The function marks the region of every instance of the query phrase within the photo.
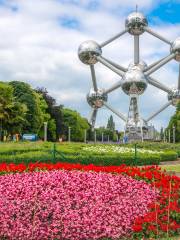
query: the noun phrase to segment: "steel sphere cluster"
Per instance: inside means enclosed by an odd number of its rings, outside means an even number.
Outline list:
[[[81,43],[78,49],[78,55],[81,62],[85,64],[90,65],[91,73],[93,83],[93,87],[87,95],[87,102],[95,111],[105,105],[109,109],[116,114],[127,123],[129,121],[130,126],[134,127],[134,124],[143,129],[148,129],[148,121],[158,114],[168,106],[171,104],[175,106],[180,102],[180,82],[178,86],[178,89],[168,90],[169,88],[156,80],[149,76],[150,75],[169,61],[174,58],[176,61],[180,62],[180,37],[177,38],[172,42],[155,32],[148,27],[148,22],[146,17],[141,13],[136,11],[129,14],[125,21],[125,28],[123,31],[111,38],[101,44],[98,43],[92,40],[84,41],[86,42]],[[169,92],[167,97],[169,102],[158,111],[153,114],[148,118],[144,121],[141,117],[140,120],[142,121],[137,124],[134,120],[130,119],[129,114],[127,118],[120,114],[112,108],[106,103],[108,99],[107,93],[113,92],[116,88],[121,87],[124,93],[131,97],[133,96],[137,98],[138,96],[143,94],[147,88],[148,84],[150,84],[166,92]],[[128,68],[125,68],[101,56],[102,54],[102,48],[127,32],[134,36],[134,62],[129,64]],[[170,54],[166,57],[152,64],[147,66],[145,62],[140,60],[139,53],[139,35],[144,34],[142,33],[146,32],[152,35],[165,43],[169,44],[170,48]],[[120,84],[118,83],[114,85],[110,88],[105,90],[97,87],[94,65],[98,62],[100,62],[113,71],[118,74],[121,78]],[[95,119],[92,120],[95,122]]]
[[[104,93],[103,89],[99,89],[96,91],[93,90],[95,89],[91,89],[89,93],[87,95],[87,101],[89,105],[93,108],[101,108],[104,104],[105,101],[106,103],[108,98],[107,94]]]
[[[138,12],[134,12],[130,14],[129,15],[127,18],[125,22],[125,26],[128,30],[129,33],[133,35],[139,35],[143,33],[144,31],[144,27],[148,26],[148,22],[146,18],[142,13]]]
[[[168,100],[171,101],[172,101],[172,105],[175,106],[177,106],[180,101],[180,90],[176,89],[173,89],[171,93],[168,94]]]

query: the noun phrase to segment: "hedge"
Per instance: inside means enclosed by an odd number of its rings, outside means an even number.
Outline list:
[[[167,148],[165,145],[163,152],[160,148],[161,152],[154,154],[146,153],[142,153],[138,152],[138,148],[143,148],[147,149],[148,144],[138,144],[137,154],[137,158],[135,160],[135,155],[133,152],[129,153],[121,153],[109,152],[101,153],[85,151],[83,150],[84,146],[95,146],[92,144],[73,144],[75,143],[67,144],[56,144],[56,148],[57,152],[53,153],[54,144],[46,142],[48,143],[24,143],[20,144],[16,143],[6,144],[0,144],[0,162],[5,162],[9,163],[11,162],[18,163],[25,162],[23,163],[36,162],[54,162],[61,161],[79,163],[85,164],[106,165],[118,165],[122,164],[131,165],[140,165],[138,166],[147,165],[158,164],[162,161],[176,160],[178,155],[176,151],[171,150],[167,150]],[[130,147],[134,146],[130,144],[122,146]],[[154,149],[151,145],[148,149]]]

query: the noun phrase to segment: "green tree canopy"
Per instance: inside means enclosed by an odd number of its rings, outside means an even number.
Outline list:
[[[46,103],[43,99],[40,94],[39,94],[34,90],[33,90],[29,84],[22,82],[17,81],[13,81],[9,83],[13,88],[14,90],[14,96],[18,102],[25,104],[27,108],[26,119],[23,126],[23,133],[36,133],[38,134],[41,130],[43,126],[43,122],[47,119],[48,116],[46,115],[45,110],[47,107]]]
[[[113,116],[111,115],[109,119],[108,118],[107,129],[109,129],[110,131],[114,131],[115,129],[115,124],[113,120]]]
[[[83,141],[84,137],[84,130],[88,130],[89,129],[89,125],[86,118],[81,117],[81,115],[76,111],[74,111],[70,109],[64,108],[63,110],[62,108],[63,124],[63,132],[65,136],[68,136],[68,129],[70,126],[71,130],[71,140],[74,141]]]
[[[62,105],[58,106],[56,105],[56,101],[53,97],[49,95],[47,90],[44,88],[39,88],[38,87],[37,92],[41,94],[46,102],[47,106],[46,112],[51,116],[51,120],[49,120],[48,125],[48,140],[55,141],[53,140],[58,140],[60,136],[63,132],[62,126],[62,111],[61,111],[63,107]]]
[[[180,142],[180,102],[179,102],[176,108],[176,111],[174,115],[172,116],[168,125],[168,130],[169,128],[172,132],[173,127],[175,127],[175,134],[176,142]],[[172,134],[171,135],[172,137]],[[172,139],[171,140],[172,142]]]
[[[0,135],[1,141],[4,130],[5,132],[6,130],[7,134],[21,133],[22,131],[23,124],[26,123],[26,115],[27,109],[26,105],[17,101],[16,97],[14,97],[14,91],[13,87],[9,84],[0,82]]]
[[[2,120],[9,119],[9,115],[12,107],[13,105],[13,89],[9,84],[0,82],[0,119]]]

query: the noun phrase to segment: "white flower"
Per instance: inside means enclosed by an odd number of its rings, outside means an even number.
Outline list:
[[[135,152],[135,149],[133,148],[124,147],[111,145],[107,145],[101,146],[103,145],[98,145],[96,146],[89,146],[83,147],[83,150],[88,152],[105,153],[131,153]],[[137,152],[142,153],[157,154],[164,153],[161,151],[156,151],[145,149],[137,149]]]

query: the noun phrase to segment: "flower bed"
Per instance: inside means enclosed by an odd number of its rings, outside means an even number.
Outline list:
[[[156,193],[150,186],[142,181],[135,180],[127,176],[104,173],[73,171],[62,171],[26,173],[13,175],[5,175],[0,177],[0,197],[0,236],[18,239],[31,239],[33,237],[38,240],[47,239],[73,239],[71,240],[99,239],[103,237],[116,238],[129,234],[132,229],[132,224],[136,218],[144,215],[148,210],[147,206],[155,199]]]
[[[34,239],[42,239],[42,234],[52,234],[52,239],[62,239],[56,234],[67,234],[67,239],[81,239],[80,233],[84,234],[82,239],[95,239],[117,237],[130,233],[133,239],[138,239],[152,237],[162,238],[168,236],[178,235],[180,219],[179,196],[180,182],[180,178],[173,176],[168,176],[156,166],[140,168],[123,165],[119,166],[100,166],[63,163],[50,164],[44,163],[36,163],[27,165],[22,164],[18,165],[12,164],[0,164],[0,172],[4,173],[21,172],[27,171],[32,173],[13,174],[0,176],[0,193],[2,197],[0,199],[0,233],[5,235],[10,234],[33,234]],[[158,198],[148,206],[146,205],[153,200],[158,190]],[[21,239],[20,235],[14,235],[19,239]],[[72,223],[72,218],[77,219]],[[26,224],[22,224],[22,219]],[[12,235],[8,235],[10,240]],[[43,172],[38,171],[50,170]],[[63,197],[59,198],[62,193]],[[128,235],[128,239],[132,238]]]
[[[88,145],[84,147],[83,148],[82,150],[87,152],[102,153],[134,153],[135,150],[134,147],[126,147],[111,145],[98,145],[94,146],[90,145],[89,147]],[[140,148],[139,150],[138,148],[138,153],[153,154],[160,154],[164,152],[162,151],[152,150]]]

